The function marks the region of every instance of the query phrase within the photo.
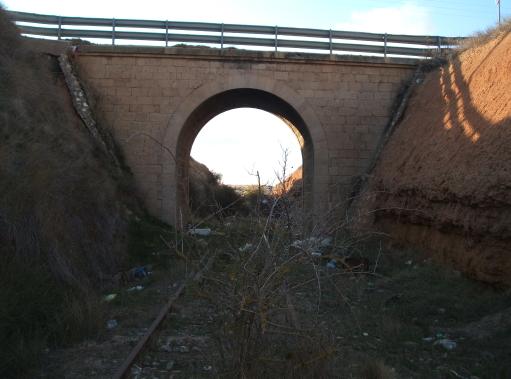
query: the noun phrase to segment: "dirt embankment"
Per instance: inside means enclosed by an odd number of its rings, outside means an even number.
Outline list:
[[[357,206],[358,227],[377,228],[388,233],[397,241],[422,248],[471,276],[487,282],[511,284],[511,44],[511,33],[503,32],[490,41],[471,48],[452,58],[449,63],[428,74],[423,82],[416,88],[403,118],[385,147]]]
[[[190,157],[189,176],[190,179],[189,184],[190,206],[193,212],[197,216],[207,216],[220,211],[220,209],[240,210],[239,206],[235,206],[240,197],[233,188],[221,182],[221,175],[210,171],[208,167]]]
[[[303,188],[303,169],[301,165],[287,177],[284,181],[277,184],[273,189],[273,194],[277,196],[281,196],[287,194],[288,194],[292,197],[298,197],[302,194]]]
[[[95,334],[102,323],[99,298],[99,290],[110,284],[115,273],[122,269],[128,259],[128,235],[130,222],[143,213],[134,193],[129,173],[113,162],[112,157],[91,135],[76,112],[56,56],[42,52],[20,35],[0,5],[0,305],[0,377],[35,377],[27,371],[39,363],[37,356],[46,346],[69,343]]]
[[[2,34],[0,42],[0,150],[0,251],[4,257],[40,257],[49,264],[54,275],[66,282],[76,284],[85,288],[100,284],[108,274],[115,273],[124,256],[129,204],[136,204],[132,197],[128,175],[116,169],[109,156],[90,135],[75,111],[61,70],[55,57],[37,52],[19,34],[0,8],[0,30]]]

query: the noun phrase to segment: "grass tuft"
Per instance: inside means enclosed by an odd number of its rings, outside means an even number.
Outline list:
[[[455,51],[455,54],[459,54],[467,50],[479,47],[487,43],[492,40],[500,38],[511,32],[511,18],[507,18],[499,25],[497,25],[486,30],[478,33],[464,40],[462,40],[459,46]]]

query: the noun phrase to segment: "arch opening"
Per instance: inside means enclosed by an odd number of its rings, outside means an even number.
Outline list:
[[[254,108],[237,108],[217,115],[202,128],[194,141],[191,152],[191,159],[207,166],[209,170],[221,176],[223,184],[241,188],[253,186],[258,183],[257,172],[260,177],[260,182],[266,186],[277,186],[282,179],[283,174],[287,177],[302,165],[302,156],[303,138],[294,128],[280,118],[268,112]],[[193,167],[191,173],[193,178]]]
[[[314,151],[311,137],[307,126],[302,118],[292,106],[279,97],[266,91],[249,88],[241,88],[222,92],[210,97],[195,108],[186,120],[177,139],[176,160],[177,168],[176,173],[177,193],[176,199],[178,212],[187,220],[190,215],[189,200],[190,180],[189,163],[193,144],[199,133],[208,122],[217,116],[230,110],[241,108],[253,108],[268,112],[280,118],[293,132],[297,138],[300,146],[302,158],[302,192],[303,210],[307,213],[312,210],[312,195],[314,160]]]

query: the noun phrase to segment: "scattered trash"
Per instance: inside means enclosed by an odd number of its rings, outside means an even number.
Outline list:
[[[438,313],[443,314],[447,313],[446,312],[446,309],[444,308],[439,308],[437,309]]]
[[[296,248],[309,252],[313,257],[321,257],[328,247],[332,245],[332,237],[326,237],[322,238],[318,237],[312,237],[302,240],[295,240],[290,246]]]
[[[117,297],[117,294],[113,293],[111,294],[109,294],[103,297],[103,299],[105,302],[109,302],[113,300]]]
[[[340,260],[344,269],[347,271],[350,271],[365,272],[369,271],[370,263],[368,259],[366,258],[351,257],[347,257]]]
[[[296,240],[292,242],[291,246],[297,248],[304,248],[307,244],[308,240]]]
[[[332,238],[330,237],[325,237],[327,238],[323,238],[320,243],[321,247],[327,247],[331,246],[332,242]]]
[[[135,267],[129,270],[120,272],[115,275],[114,279],[116,283],[121,285],[129,283],[136,280],[142,279],[152,274],[151,269],[152,269],[152,265],[143,266]]]
[[[138,366],[135,364],[131,367],[131,371],[132,375],[138,377],[142,372],[143,371],[142,367]]]
[[[453,350],[457,347],[457,343],[455,341],[447,339],[440,339],[435,342],[434,345],[439,345],[446,349],[447,350]]]
[[[139,291],[143,290],[145,288],[141,285],[138,285],[127,289],[128,292]]]
[[[253,245],[250,243],[246,243],[244,246],[239,248],[239,252],[243,253],[247,252],[253,248]]]
[[[116,328],[118,325],[118,324],[117,320],[113,319],[107,321],[107,329],[111,330]]]
[[[432,342],[436,339],[433,337],[425,337],[421,339],[425,342]]]
[[[365,337],[368,337],[370,335],[366,332],[364,332],[361,334]]]
[[[172,352],[172,348],[168,342],[167,343],[161,346],[160,349],[161,350],[165,352],[170,353]]]
[[[334,269],[337,268],[337,262],[335,260],[331,260],[326,264],[326,268],[330,269]]]
[[[203,365],[203,370],[206,371],[210,371],[212,370],[212,366],[210,365],[205,365],[204,367]]]
[[[189,234],[191,235],[204,236],[209,236],[211,233],[211,229],[209,228],[194,228],[189,230]]]
[[[407,265],[412,265],[413,261],[412,263],[412,260],[409,260],[404,263]]]
[[[147,268],[146,266],[141,266],[139,267],[134,268],[131,270],[132,276],[136,279],[141,279],[146,277],[150,275],[150,273]]]

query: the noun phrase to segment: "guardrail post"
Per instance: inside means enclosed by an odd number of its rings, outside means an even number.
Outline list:
[[[388,57],[387,56],[387,33],[385,33],[384,36],[384,58]]]
[[[319,53],[329,51],[331,59],[334,54],[334,46],[336,50],[344,48],[348,51],[387,57],[390,55],[415,56],[435,54],[435,47],[439,54],[443,54],[444,46],[446,50],[457,43],[449,37],[438,36],[408,37],[401,40],[397,37],[386,33],[378,34],[379,38],[372,36],[365,38],[363,33],[337,32],[332,29],[316,29],[294,28],[289,30],[284,27],[283,38],[283,46],[293,46],[292,50],[313,50]],[[73,17],[41,15],[22,12],[9,12],[10,17],[15,21],[23,34],[56,37],[60,40],[68,38],[75,25],[90,26],[79,33],[84,38],[95,38],[99,35],[105,44],[109,32],[105,29],[106,23],[111,23],[111,45],[115,47],[117,36],[117,22],[115,18],[103,19],[99,22],[93,18],[82,18],[73,22]],[[193,34],[183,34],[185,41],[203,43],[210,45],[220,44],[220,48],[224,49],[226,43],[234,43],[238,46],[257,46],[264,50],[269,50],[271,43],[271,34],[274,34],[274,51],[276,56],[279,51],[279,28],[276,24],[272,33],[271,27],[249,26],[239,25],[235,28],[239,34],[264,34],[266,38],[255,38],[250,36],[240,37],[231,37],[236,33],[230,33],[233,29],[229,24],[217,23],[203,26],[199,23],[183,23],[183,30],[191,30]],[[135,20],[125,21],[121,20],[120,39],[130,39],[136,41],[143,41],[154,36],[167,47],[174,41],[177,34],[169,33],[180,26],[168,20],[161,20],[154,22],[148,22],[144,20]],[[375,41],[381,37],[383,44],[381,50],[377,43],[343,44],[337,42],[342,39],[350,40]],[[164,39],[160,39],[162,33],[155,34],[137,31],[141,28],[152,28],[165,29]],[[52,25],[51,29],[35,25],[25,25],[25,23],[43,24],[48,23]],[[125,29],[137,29],[126,33]],[[202,31],[209,32],[204,34],[198,33]],[[93,29],[94,25],[102,27]],[[395,41],[399,42],[397,47]],[[220,31],[220,35],[215,34]]]
[[[113,18],[112,21],[112,45],[115,45],[115,26],[116,26],[115,22],[115,18]]]
[[[331,56],[333,51],[332,48],[332,31],[330,28],[329,33],[329,42],[330,56]]]
[[[277,53],[278,47],[278,27],[276,24],[275,29],[275,53]]]
[[[168,24],[168,20],[166,20],[165,23],[165,30],[166,28],[165,37],[165,46],[168,47],[168,31],[169,27]]]
[[[224,42],[224,23],[222,23],[221,26],[221,50],[223,50]]]
[[[62,22],[62,17],[60,16],[58,16],[58,40],[61,40],[61,36]]]

